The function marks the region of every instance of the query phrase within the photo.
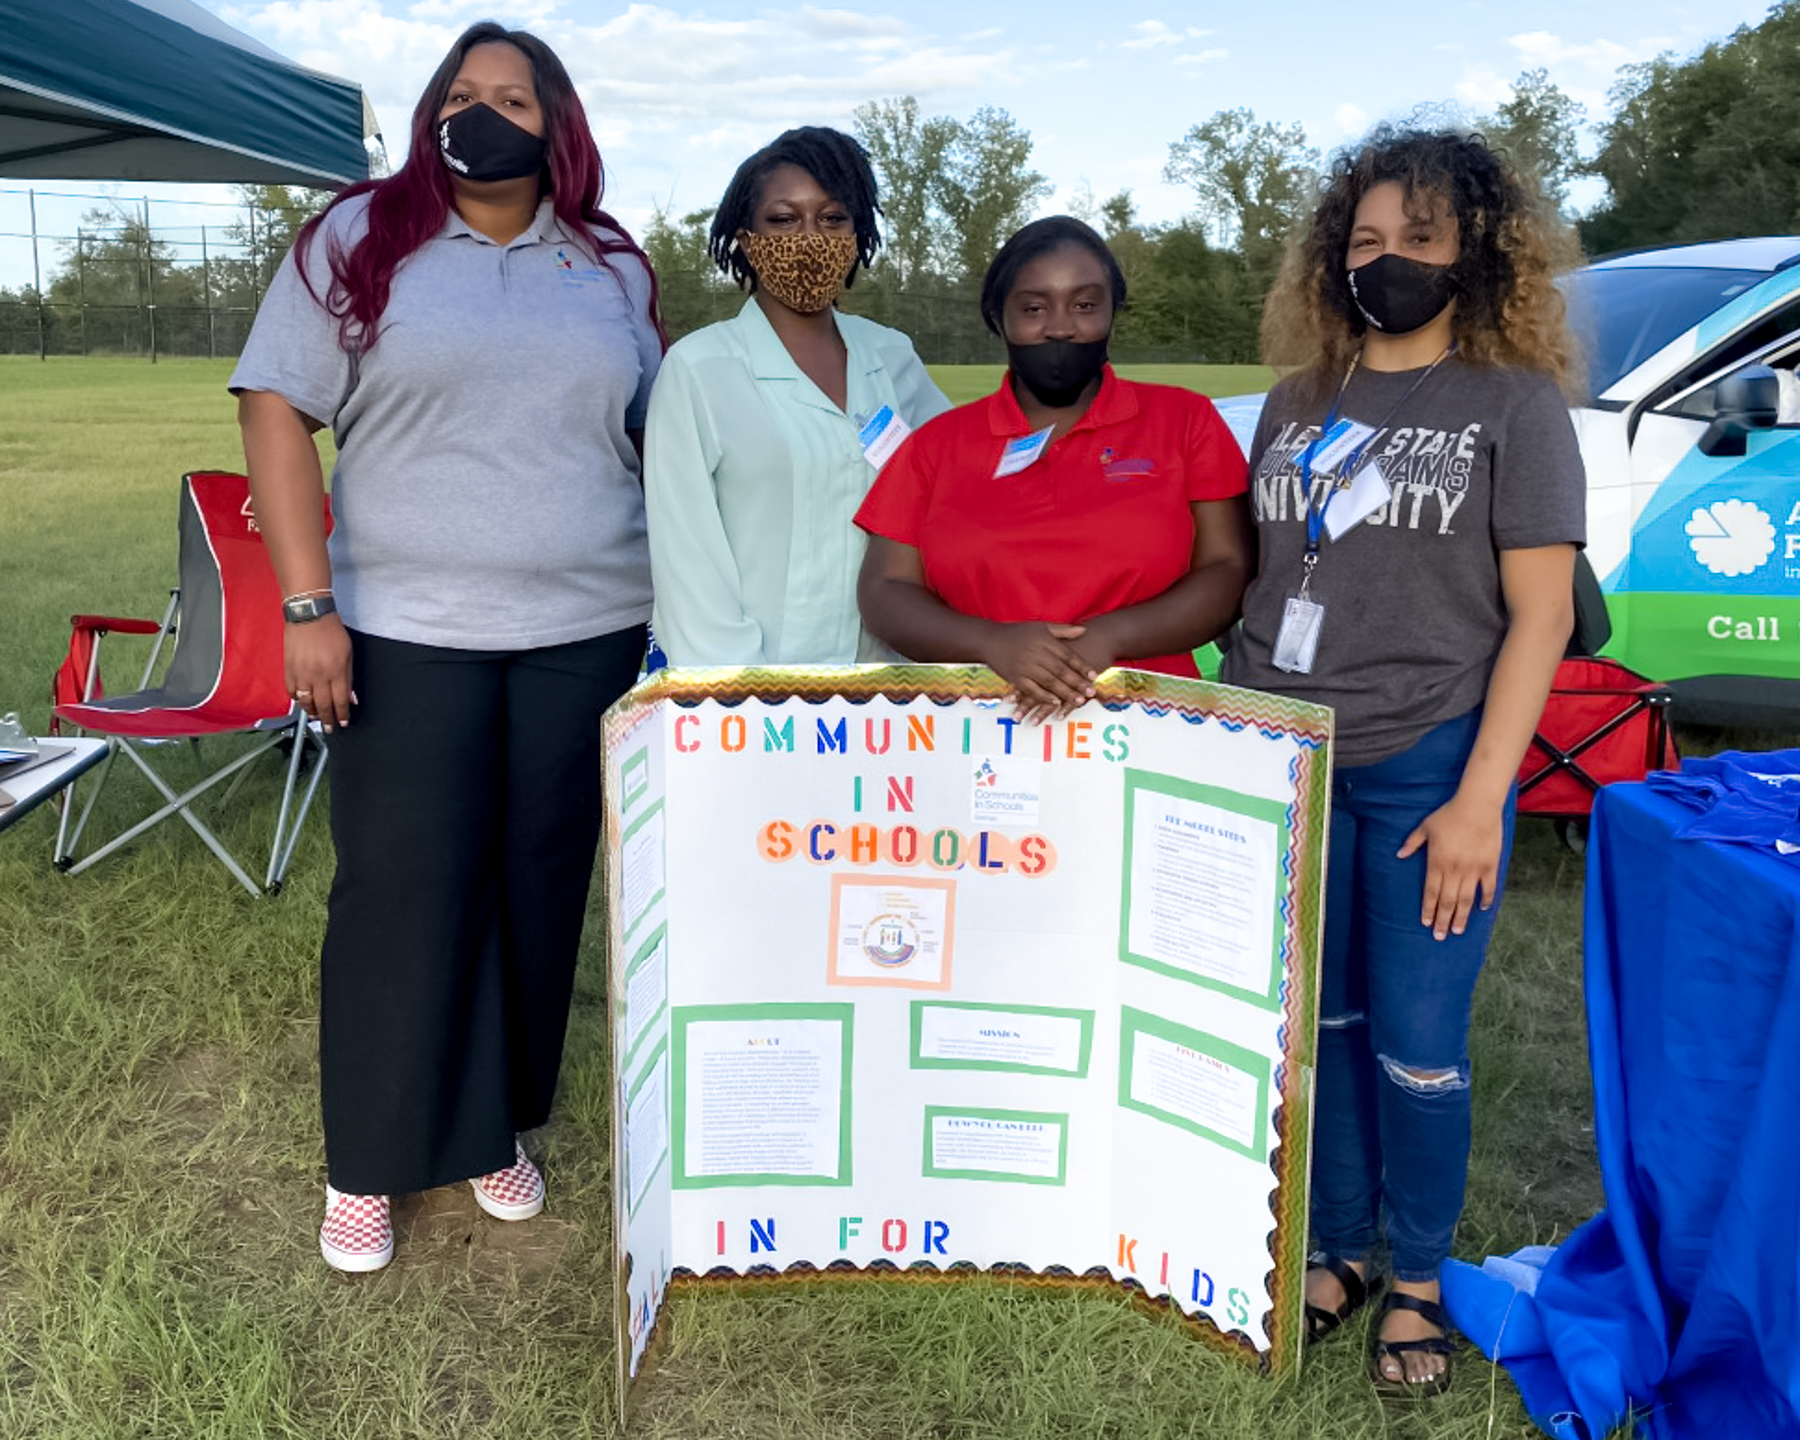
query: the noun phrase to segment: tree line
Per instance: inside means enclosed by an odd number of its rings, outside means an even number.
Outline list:
[[[1602,181],[1605,196],[1586,214],[1571,215],[1589,255],[1668,243],[1800,230],[1800,0],[1780,0],[1759,25],[1742,27],[1685,59],[1668,54],[1618,70],[1605,116],[1595,119],[1537,69],[1518,76],[1507,99],[1473,126],[1508,153],[1555,204],[1567,208],[1572,185],[1586,176]],[[1291,231],[1311,206],[1323,160],[1299,124],[1266,120],[1241,107],[1218,112],[1169,143],[1162,178],[1191,192],[1192,209],[1173,224],[1144,223],[1129,189],[1101,197],[1084,183],[1069,207],[1105,234],[1127,275],[1131,305],[1116,327],[1114,352],[1126,359],[1237,362],[1255,360],[1261,305]],[[975,294],[989,259],[1008,234],[1036,214],[1054,187],[1032,164],[1032,136],[1004,109],[984,106],[966,118],[924,115],[912,96],[858,106],[852,128],[871,156],[882,193],[884,244],[875,264],[844,297],[843,307],[906,330],[929,362],[962,364],[1003,358],[976,314]],[[227,252],[201,266],[129,219],[92,214],[96,235],[64,248],[43,295],[59,328],[87,306],[82,348],[144,349],[142,327],[159,322],[179,353],[234,353],[250,313],[298,226],[330,197],[322,193],[246,186],[246,218],[226,230]],[[674,337],[736,312],[742,298],[705,255],[711,209],[677,214],[658,208],[641,237],[658,273],[664,319]],[[0,290],[0,350],[35,350],[36,293]],[[96,323],[116,329],[90,345]],[[231,316],[221,345],[219,311]],[[174,333],[208,326],[207,336]]]

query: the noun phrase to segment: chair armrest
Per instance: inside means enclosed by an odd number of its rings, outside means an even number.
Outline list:
[[[101,633],[140,634],[156,634],[162,628],[157,621],[142,619],[78,614],[71,617],[71,624],[74,630]]]

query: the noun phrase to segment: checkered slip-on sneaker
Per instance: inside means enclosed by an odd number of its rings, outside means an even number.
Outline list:
[[[394,1251],[389,1198],[384,1195],[362,1195],[344,1194],[327,1185],[327,1214],[320,1233],[320,1250],[329,1265],[342,1271],[357,1273],[373,1271],[385,1266],[392,1258]]]
[[[545,1196],[545,1185],[541,1174],[515,1138],[515,1163],[505,1169],[471,1180],[477,1203],[486,1213],[502,1221],[524,1220],[536,1215],[542,1210]]]

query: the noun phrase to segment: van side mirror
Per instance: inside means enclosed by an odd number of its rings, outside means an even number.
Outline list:
[[[1716,387],[1714,417],[1698,443],[1698,450],[1709,456],[1742,457],[1746,452],[1746,436],[1750,430],[1772,428],[1777,422],[1779,403],[1779,382],[1774,370],[1764,364],[1744,367],[1721,380]]]

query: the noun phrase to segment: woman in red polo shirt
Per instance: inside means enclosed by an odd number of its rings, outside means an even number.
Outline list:
[[[1255,563],[1243,455],[1209,400],[1188,390],[1121,380],[1105,361],[1111,327],[1127,296],[1124,275],[1101,237],[1078,219],[1054,216],[1023,227],[1000,250],[985,275],[980,300],[984,322],[1006,342],[1010,371],[996,394],[938,416],[909,438],[883,469],[855,518],[871,538],[857,591],[866,629],[914,661],[983,663],[1009,681],[1023,717],[1033,721],[1072,709],[1093,695],[1093,678],[1114,664],[1195,678],[1193,651],[1232,624]]]

